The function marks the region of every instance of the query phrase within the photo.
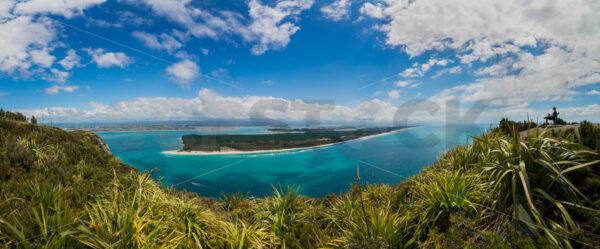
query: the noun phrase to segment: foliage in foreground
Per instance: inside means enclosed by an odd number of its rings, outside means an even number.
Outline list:
[[[505,135],[500,132],[489,132],[476,137],[472,145],[457,147],[443,154],[436,163],[419,174],[396,185],[377,184],[353,185],[348,193],[315,199],[299,195],[296,187],[273,187],[273,194],[263,198],[250,198],[244,194],[225,195],[219,200],[198,197],[192,194],[164,187],[152,179],[148,173],[140,173],[125,165],[104,150],[100,141],[94,134],[80,131],[66,132],[52,127],[31,125],[24,122],[0,121],[0,246],[11,248],[461,248],[575,248],[600,246],[598,181],[598,147],[589,136],[600,134],[594,126],[582,126],[580,133],[586,136],[546,134],[542,130],[523,140],[516,135]]]

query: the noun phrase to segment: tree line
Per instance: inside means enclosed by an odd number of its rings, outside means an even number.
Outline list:
[[[4,109],[0,108],[0,119],[10,120],[15,121],[24,122],[28,122],[28,120],[26,116],[19,112],[17,112],[5,111]],[[33,114],[29,120],[29,122],[32,124],[37,124],[37,120]]]

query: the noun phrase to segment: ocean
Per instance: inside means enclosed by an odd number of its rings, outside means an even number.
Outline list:
[[[472,142],[469,137],[483,133],[490,126],[474,126],[456,125],[454,126],[419,126],[397,132],[368,139],[352,141],[319,148],[273,153],[234,155],[163,155],[162,151],[180,149],[181,145],[180,136],[187,134],[259,134],[266,133],[268,129],[261,127],[238,127],[211,129],[205,129],[198,131],[155,131],[103,132],[98,134],[108,145],[113,153],[124,162],[142,171],[153,171],[152,177],[161,181],[164,185],[197,193],[202,196],[217,197],[226,194],[239,192],[258,197],[271,194],[274,186],[297,186],[301,194],[312,197],[321,197],[330,193],[339,193],[349,190],[350,184],[356,181],[356,166],[360,168],[362,182],[395,184],[419,172],[425,167],[433,163],[447,149]]]

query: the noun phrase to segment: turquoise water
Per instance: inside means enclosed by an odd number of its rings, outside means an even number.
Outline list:
[[[114,132],[99,133],[114,154],[126,163],[135,167],[142,171],[159,169],[151,175],[166,185],[195,192],[203,196],[217,197],[224,193],[246,192],[254,196],[262,196],[272,191],[272,185],[294,185],[299,187],[301,194],[319,198],[329,193],[339,193],[348,190],[349,186],[356,178],[356,167],[359,166],[362,180],[374,182],[396,183],[419,172],[422,168],[433,163],[442,152],[457,145],[469,143],[469,135],[479,135],[486,127],[478,126],[414,127],[413,128],[369,139],[355,141],[314,149],[275,153],[240,155],[214,155],[208,156],[186,155],[163,155],[161,151],[178,149],[182,146],[179,138],[186,134],[249,134],[266,133],[266,128],[243,128],[197,131],[160,131]]]

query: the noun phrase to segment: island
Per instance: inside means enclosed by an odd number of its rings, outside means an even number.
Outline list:
[[[273,128],[269,129],[269,134],[222,135],[197,135],[193,134],[185,135],[181,137],[183,148],[176,151],[164,151],[163,154],[178,155],[203,155],[226,154],[247,154],[271,152],[275,152],[322,147],[353,140],[370,138],[398,131],[408,127],[375,127],[361,128],[344,127],[340,128]]]

